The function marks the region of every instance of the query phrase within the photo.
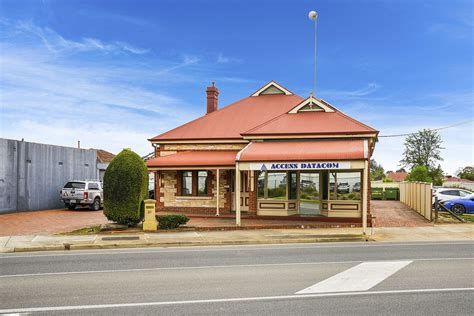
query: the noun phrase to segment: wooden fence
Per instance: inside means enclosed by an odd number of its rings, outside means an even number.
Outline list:
[[[400,201],[408,206],[430,221],[432,221],[433,217],[432,206],[432,183],[416,182],[400,182]]]

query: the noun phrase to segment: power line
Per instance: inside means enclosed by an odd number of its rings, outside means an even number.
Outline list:
[[[454,127],[458,126],[463,125],[474,122],[474,121],[472,118],[471,120],[459,122],[454,124],[438,128],[433,129],[429,129],[431,130],[438,131]],[[415,132],[411,133],[400,134],[388,135],[383,135],[377,136],[380,138],[398,137],[402,137],[412,135],[417,133]]]

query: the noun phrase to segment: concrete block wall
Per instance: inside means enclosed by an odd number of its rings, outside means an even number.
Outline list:
[[[81,180],[98,178],[97,155],[95,150],[74,148],[27,142],[0,138],[0,212],[25,211],[57,208],[64,207],[59,198],[59,191],[67,181],[75,179]]]

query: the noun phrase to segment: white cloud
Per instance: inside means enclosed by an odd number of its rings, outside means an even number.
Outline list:
[[[67,40],[49,29],[40,29],[29,22],[19,27],[15,24],[13,32],[24,34],[24,30],[37,32],[33,38],[13,36],[11,32],[2,32],[0,67],[0,84],[2,88],[0,92],[0,127],[1,137],[61,145],[74,146],[79,139],[84,147],[102,148],[116,153],[125,147],[133,148],[143,155],[149,153],[152,148],[147,139],[177,126],[197,116],[199,108],[189,110],[189,106],[179,93],[175,96],[163,91],[163,86],[175,85],[193,80],[193,76],[184,72],[187,66],[197,64],[199,59],[193,56],[184,56],[179,60],[169,61],[149,59],[136,62],[130,58],[123,60],[123,55],[116,54],[110,55],[110,51],[134,51],[134,46],[120,42],[111,45],[95,39],[84,39],[80,42]],[[187,110],[178,113],[180,107]],[[69,53],[76,49],[75,55]]]
[[[237,58],[233,58],[231,57],[225,56],[221,53],[220,52],[217,56],[216,63],[219,64],[224,64],[234,62],[241,62],[242,60]]]
[[[373,82],[374,83],[369,83],[364,87],[354,90],[336,90],[330,89],[322,90],[317,94],[319,94],[329,99],[348,99],[366,97],[371,94],[380,89],[382,87],[378,84]]]
[[[119,41],[111,42],[104,42],[100,40],[92,38],[83,38],[79,41],[75,41],[66,39],[54,31],[47,27],[43,28],[36,25],[29,21],[21,21],[13,24],[12,31],[18,33],[22,36],[34,35],[38,37],[48,49],[50,52],[57,53],[70,51],[71,52],[76,52],[99,51],[109,53],[121,53],[144,54],[148,53],[149,50],[133,46],[133,45]]]

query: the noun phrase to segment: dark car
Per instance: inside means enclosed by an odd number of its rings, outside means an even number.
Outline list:
[[[353,192],[360,192],[361,188],[361,186],[360,182],[356,182],[353,186]]]

